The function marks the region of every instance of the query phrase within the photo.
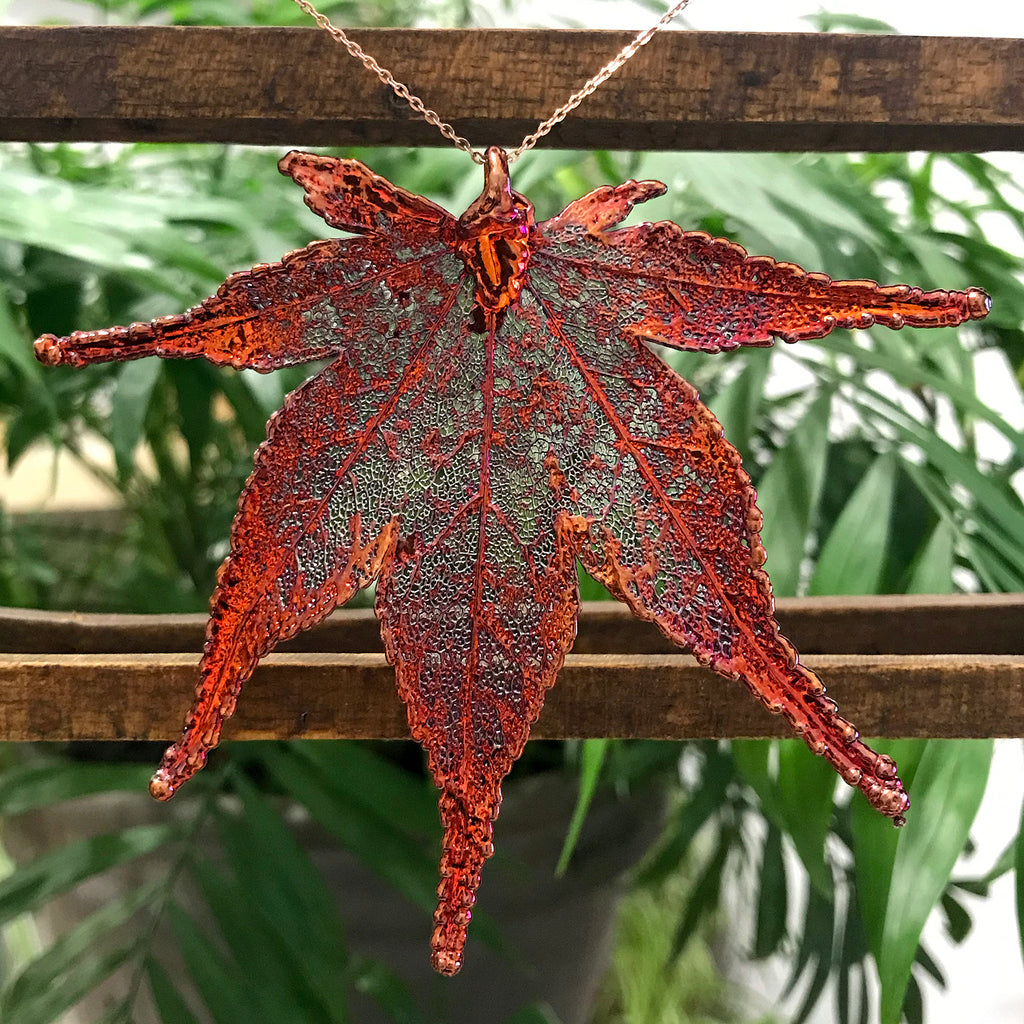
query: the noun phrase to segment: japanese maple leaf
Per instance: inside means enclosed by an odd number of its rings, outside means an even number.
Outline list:
[[[753,490],[736,451],[694,389],[654,355],[648,343],[709,352],[825,336],[836,327],[952,325],[987,314],[988,298],[982,291],[946,292],[831,279],[665,222],[612,230],[636,204],[666,191],[659,182],[632,182],[596,190],[538,225],[530,201],[511,190],[505,153],[493,147],[486,154],[484,191],[460,219],[372,173],[360,162],[291,152],[279,167],[305,188],[307,204],[332,226],[360,236],[319,242],[228,279],[214,296],[180,316],[35,342],[42,362],[76,364],[147,357],[196,358],[264,371],[330,356],[333,361],[294,392],[271,420],[233,524],[230,554],[218,575],[195,704],[150,785],[153,796],[164,800],[201,767],[260,657],[377,580],[376,612],[414,737],[426,747],[439,795],[444,835],[432,962],[444,974],[457,972],[482,865],[490,854],[501,781],[520,752],[575,635],[578,604],[576,561],[629,607],[723,676],[740,679],[884,814],[900,823],[909,803],[892,761],[869,750],[777,630]]]

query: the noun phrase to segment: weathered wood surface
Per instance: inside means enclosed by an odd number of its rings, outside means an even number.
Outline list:
[[[661,33],[552,134],[546,146],[569,148],[736,150],[937,150],[1024,149],[1024,40],[863,35],[672,32]],[[448,145],[323,32],[314,28],[0,27],[0,140],[210,141],[278,145]],[[359,42],[476,145],[515,145],[598,69],[631,35],[624,32],[517,30],[392,30],[354,32]]]
[[[821,673],[844,712],[866,735],[946,737],[1024,735],[1024,652],[1021,645],[1024,598],[1020,595],[808,599],[780,602],[780,615],[790,635],[806,648],[833,652],[804,659]],[[15,740],[117,739],[169,739],[176,735],[195,681],[203,618],[194,616],[80,616],[7,609],[0,613],[0,656],[0,738]],[[585,606],[575,653],[569,657],[533,735],[539,738],[604,736],[665,739],[786,735],[784,724],[773,718],[739,684],[720,678],[673,649],[650,625],[635,621],[624,608],[604,603]],[[238,738],[300,737],[399,738],[407,736],[406,717],[395,693],[393,671],[375,651],[376,625],[369,611],[341,612],[303,638],[312,651],[291,650],[268,657],[247,686],[226,735]],[[37,653],[14,653],[18,647]]]
[[[669,739],[789,735],[783,722],[773,717],[736,682],[730,682],[702,668],[686,655],[573,655],[568,658],[533,734],[535,738],[611,737]],[[196,657],[184,654],[82,655],[26,655],[0,654],[0,737],[7,740],[172,739],[178,732],[196,677]],[[910,737],[1024,736],[1024,656],[883,656],[833,655],[806,659],[822,675],[842,710],[867,735]],[[225,736],[237,739],[296,738],[408,738],[405,713],[395,692],[393,671],[380,654],[315,654],[269,655],[246,686]]]
[[[777,613],[783,632],[805,654],[1024,654],[1024,594],[910,595],[821,597],[777,600]],[[0,607],[0,652],[56,654],[200,652],[207,618],[203,615],[109,615],[37,611]],[[625,606],[615,602],[592,602],[583,604],[574,651],[578,654],[678,654],[678,649],[651,624],[636,619]],[[372,611],[343,609],[278,650],[291,652],[381,652],[379,629]]]

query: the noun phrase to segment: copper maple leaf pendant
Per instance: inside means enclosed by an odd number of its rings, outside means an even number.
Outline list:
[[[900,823],[908,802],[892,760],[869,750],[777,630],[753,490],[737,454],[693,388],[654,356],[647,342],[703,352],[821,337],[838,327],[951,325],[986,316],[989,300],[982,291],[946,292],[830,279],[665,222],[612,230],[636,204],[665,192],[660,182],[630,182],[594,191],[538,225],[530,201],[511,190],[506,154],[495,147],[486,153],[484,191],[460,219],[377,176],[359,162],[291,152],[279,166],[306,190],[306,203],[332,226],[362,237],[324,240],[228,279],[214,296],[180,316],[35,342],[41,361],[74,365],[147,356],[196,358],[264,371],[326,357],[334,361],[291,394],[269,424],[232,529],[231,552],[218,575],[195,705],[151,783],[152,795],[164,800],[201,767],[257,662],[279,642],[314,624],[374,580],[383,639],[415,737],[425,746],[440,795],[444,837],[432,963],[444,974],[458,971],[482,865],[490,855],[503,778],[517,758],[576,633],[578,560],[618,598],[722,675],[740,679],[884,814]]]

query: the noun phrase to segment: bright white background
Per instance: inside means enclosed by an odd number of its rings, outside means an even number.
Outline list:
[[[1012,0],[868,0],[692,0],[676,21],[700,30],[786,32],[811,30],[811,26],[800,18],[823,8],[834,13],[850,13],[887,22],[903,34],[1024,37],[1024,6]],[[517,3],[511,14],[497,10],[498,3],[477,3],[479,9],[490,9],[494,23],[502,25],[522,24],[528,18],[535,23],[573,25],[592,28],[642,28],[657,19],[650,10],[629,0],[571,0],[567,3],[553,3],[549,0]]]
[[[694,0],[678,19],[679,24],[702,30],[791,32],[811,30],[801,17],[823,8],[835,13],[852,13],[885,21],[904,34],[951,35],[1024,36],[1024,6],[1014,0],[848,0]],[[650,9],[631,0],[515,0],[512,12],[505,11],[499,0],[474,0],[482,21],[501,26],[538,24],[599,28],[640,29],[657,19]],[[96,7],[75,4],[73,0],[0,0],[0,24],[34,23],[45,17],[96,18]]]

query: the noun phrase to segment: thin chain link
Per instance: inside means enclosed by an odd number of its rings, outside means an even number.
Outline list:
[[[405,84],[396,80],[390,71],[382,67],[341,29],[336,26],[307,0],[295,0],[296,4],[317,22],[316,23],[344,47],[347,51],[412,107],[417,113],[457,147],[466,152],[476,163],[483,164],[483,156],[473,148],[470,142],[458,134],[451,125],[443,121],[435,111],[426,107],[422,100],[411,92]]]
[[[516,160],[535,145],[539,139],[548,134],[555,125],[559,123],[630,59],[656,34],[664,28],[689,4],[690,0],[680,0],[672,8],[667,11],[655,25],[640,33],[579,90],[571,95],[565,104],[557,109],[551,116],[540,124],[536,130],[525,138],[510,156],[510,162]]]
[[[437,128],[440,133],[479,164],[483,163],[483,155],[474,149],[469,141],[458,134],[452,126],[444,121],[404,84],[396,80],[390,71],[382,67],[341,29],[336,26],[308,0],[293,1],[333,38],[409,105],[427,122]],[[537,129],[525,138],[509,157],[511,163],[530,149],[592,94],[656,34],[662,30],[689,4],[690,0],[679,0],[653,26],[641,32],[548,118],[539,124]]]

